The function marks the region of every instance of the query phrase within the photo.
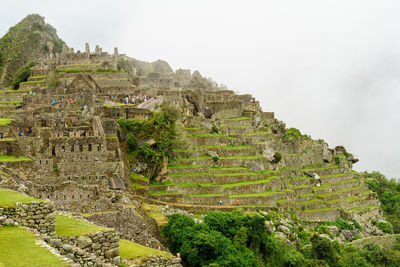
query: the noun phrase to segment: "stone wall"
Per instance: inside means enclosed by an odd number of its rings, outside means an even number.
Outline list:
[[[5,224],[16,224],[38,230],[41,234],[54,235],[55,233],[55,211],[54,204],[50,202],[44,202],[34,201],[28,204],[17,203],[15,208],[0,208],[0,225]]]
[[[106,231],[100,231],[86,235],[77,236],[58,236],[55,238],[50,238],[49,241],[50,245],[58,249],[61,255],[64,255],[82,266],[94,266],[92,265],[102,266],[106,263],[110,263],[119,266],[120,262],[119,239],[118,233],[114,230],[108,230]]]

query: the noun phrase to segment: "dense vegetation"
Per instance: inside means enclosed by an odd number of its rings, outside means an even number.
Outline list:
[[[288,140],[293,139],[299,139],[306,140],[311,138],[307,135],[301,133],[300,130],[299,130],[295,128],[288,128],[290,129],[286,129],[286,131],[283,137]]]
[[[381,203],[381,206],[383,210],[385,215],[385,219],[393,225],[393,230],[396,234],[400,233],[400,186],[399,182],[395,179],[388,180],[384,175],[375,171],[370,173],[364,172],[369,189],[377,193]],[[377,225],[383,232],[391,233],[391,228],[386,224],[380,223]]]
[[[317,235],[308,236],[304,233],[302,237],[307,241],[297,245],[285,244],[275,239],[273,234],[267,232],[265,225],[265,217],[261,215],[247,215],[238,210],[230,213],[211,212],[206,215],[203,223],[195,223],[193,219],[185,215],[175,214],[171,216],[169,222],[162,230],[163,234],[172,253],[180,253],[185,266],[288,266],[372,266],[397,266],[400,261],[400,251],[383,249],[373,244],[367,245],[363,250],[349,245],[341,245],[336,242],[332,242]],[[343,224],[341,220],[335,223]],[[346,228],[351,225],[341,225]]]
[[[50,25],[44,22],[44,18],[38,15],[29,15],[16,25],[10,28],[8,32],[0,39],[0,83],[8,85],[11,85],[13,76],[15,72],[30,61],[51,53],[60,53],[64,42],[57,36],[56,29]],[[52,51],[50,51],[49,43],[53,45]]]
[[[175,135],[175,122],[180,112],[170,105],[163,105],[160,112],[153,112],[153,118],[149,120],[144,120],[133,118],[125,119],[121,117],[118,121],[120,128],[128,133],[126,140],[126,150],[129,156],[130,161],[141,160],[151,165],[157,169],[162,164],[164,157],[168,157],[170,155],[173,139]]]

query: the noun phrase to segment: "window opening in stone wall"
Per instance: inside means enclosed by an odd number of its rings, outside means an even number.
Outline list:
[[[92,151],[92,144],[89,144],[88,147],[88,151]]]
[[[80,199],[82,199],[82,195],[80,195]]]
[[[55,150],[55,146],[53,146],[52,149],[52,156],[55,156],[56,155]]]
[[[64,195],[64,200],[66,200],[66,195]]]
[[[99,144],[97,148],[98,151],[101,151],[101,144]]]
[[[74,145],[71,145],[71,152],[74,152]]]
[[[72,199],[74,199],[74,195],[72,195]]]
[[[62,146],[62,151],[65,152],[65,146]]]
[[[79,145],[80,152],[83,152],[83,145]]]

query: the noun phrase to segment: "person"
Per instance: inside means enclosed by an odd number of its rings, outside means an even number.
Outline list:
[[[28,129],[27,127],[25,131],[26,135],[27,137],[30,133],[29,127]]]
[[[236,203],[236,205],[239,206],[239,200],[237,198]]]
[[[52,104],[56,104],[54,103],[56,102],[54,98],[52,101]]]
[[[72,103],[72,99],[73,98],[69,97],[68,102],[71,103]]]
[[[219,200],[219,203],[218,203],[220,207],[222,204],[222,200]]]
[[[18,127],[17,130],[18,136],[23,136],[23,134]]]

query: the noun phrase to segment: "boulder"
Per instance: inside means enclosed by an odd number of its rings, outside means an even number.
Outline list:
[[[279,225],[277,228],[277,230],[283,232],[286,236],[290,236],[292,232],[291,231],[289,228],[283,225]]]
[[[320,234],[319,237],[329,239],[327,240],[333,241],[330,237],[329,235],[325,234]]]
[[[79,248],[85,248],[91,245],[92,244],[92,240],[88,237],[84,236],[79,236],[77,240],[77,244]]]
[[[261,123],[262,119],[260,116],[256,116],[253,121],[253,126],[258,127],[259,127],[260,123]]]
[[[266,147],[263,151],[263,155],[266,159],[267,158],[268,161],[274,161],[275,159],[274,154],[275,156],[276,151],[268,147]]]
[[[255,172],[264,171],[264,166],[261,164],[254,162],[249,162],[247,165],[247,166],[251,171]]]
[[[62,249],[63,249],[67,252],[73,251],[72,250],[72,246],[68,244],[64,244],[63,246],[62,244]]]
[[[351,241],[354,236],[359,234],[359,231],[357,230],[342,230],[342,233],[344,237],[345,237],[347,241]]]
[[[337,235],[339,231],[338,227],[334,226],[328,226],[328,230],[329,234],[334,235],[332,236],[337,236]]]
[[[332,153],[327,144],[326,143],[323,147],[323,161],[327,163],[331,162],[332,158]]]
[[[359,158],[355,155],[351,154],[348,156],[348,160],[353,163],[353,164],[358,162],[359,160]]]
[[[219,157],[217,153],[213,151],[207,151],[206,154],[211,157],[214,158],[215,157]]]
[[[124,204],[131,205],[132,203],[132,201],[127,196],[123,195],[119,200],[119,202],[123,203]]]
[[[201,126],[202,126],[206,128],[210,131],[212,130],[213,125],[210,123],[206,121],[202,121],[204,122],[201,122]]]
[[[275,232],[274,236],[275,238],[280,240],[287,244],[290,244],[291,243],[287,238],[285,234],[281,232]]]
[[[113,249],[107,250],[105,253],[105,257],[108,258],[113,258],[119,256],[120,254],[119,248],[115,248]]]

